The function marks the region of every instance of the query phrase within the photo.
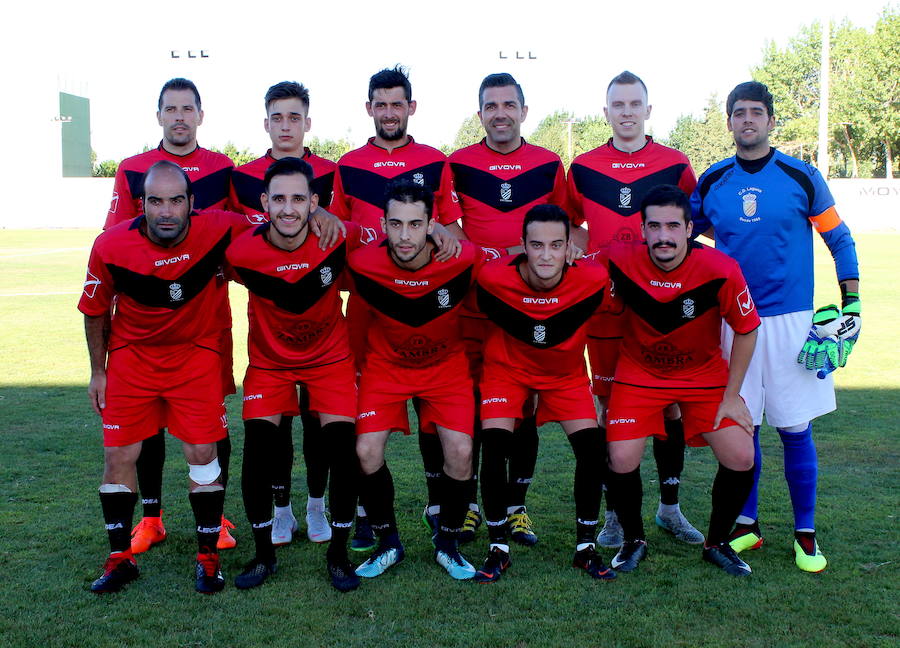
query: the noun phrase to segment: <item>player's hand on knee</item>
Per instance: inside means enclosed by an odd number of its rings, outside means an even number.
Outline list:
[[[731,419],[747,433],[753,436],[754,430],[752,417],[743,399],[738,395],[733,395],[725,394],[717,410],[713,426],[713,430],[718,430],[722,421],[726,418]]]
[[[92,373],[88,388],[88,395],[94,410],[98,415],[102,415],[101,410],[106,407],[105,396],[107,381],[106,372]]]

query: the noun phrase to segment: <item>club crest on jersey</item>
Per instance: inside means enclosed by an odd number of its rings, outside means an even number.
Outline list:
[[[413,182],[422,186],[426,185],[425,184],[424,176],[422,173],[418,172],[413,174]]]
[[[689,319],[694,318],[695,314],[695,304],[694,300],[688,298],[682,301],[682,305],[683,317]]]
[[[333,281],[332,269],[327,266],[320,269],[320,276],[323,287],[329,286]]]
[[[621,187],[619,195],[619,208],[630,208],[632,201],[632,190],[628,187]]]
[[[543,325],[537,325],[534,327],[533,338],[534,342],[542,344],[546,342],[546,327]]]
[[[449,289],[443,288],[437,291],[438,304],[440,308],[445,309],[451,307]]]
[[[89,298],[93,299],[97,288],[101,283],[101,280],[88,270],[86,276],[83,289],[85,295]]]
[[[739,219],[744,222],[756,222],[760,220],[758,213],[759,209],[759,198],[762,190],[755,187],[747,187],[737,192],[742,202],[742,212],[743,216]]]
[[[179,302],[184,300],[183,290],[181,284],[176,282],[172,282],[169,287],[169,295],[170,301],[175,302]]]
[[[512,187],[510,183],[505,182],[500,185],[500,202],[511,202]]]

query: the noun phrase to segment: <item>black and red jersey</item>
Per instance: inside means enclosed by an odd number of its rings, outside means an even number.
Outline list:
[[[418,368],[435,365],[456,355],[462,357],[464,353],[459,321],[460,308],[483,262],[484,251],[465,241],[459,257],[443,262],[432,260],[418,270],[409,270],[399,267],[391,257],[387,241],[358,250],[350,255],[349,262],[356,295],[364,300],[375,320],[368,330],[366,352],[399,367]]]
[[[696,242],[691,243],[684,261],[670,272],[658,268],[652,261],[646,244],[642,242],[614,243],[609,250],[609,269],[614,288],[615,299],[625,304],[625,333],[614,381],[638,386],[671,388],[723,387],[727,384],[728,368],[719,346],[722,318],[738,333],[745,335],[759,326],[760,320],[745,280],[736,261],[719,251]]]
[[[248,163],[237,167],[232,171],[229,204],[231,210],[245,214],[264,214],[260,198],[265,189],[263,181],[267,168],[276,161],[270,148],[266,154]],[[304,147],[302,159],[310,164],[313,170],[314,177],[311,187],[312,193],[318,194],[320,206],[327,208],[331,201],[336,163],[313,154],[308,147]]]
[[[177,155],[166,151],[161,143],[157,148],[125,159],[119,166],[115,177],[114,190],[104,229],[107,229],[121,222],[135,218],[142,213],[141,195],[145,173],[154,164],[163,160],[171,161],[181,167],[187,174],[191,181],[194,198],[194,209],[198,211],[209,209],[225,209],[228,202],[231,174],[234,164],[226,155],[198,147],[186,155]]]
[[[640,225],[640,204],[650,189],[661,184],[674,184],[690,196],[696,185],[696,177],[687,157],[679,151],[659,144],[647,137],[646,145],[637,151],[629,153],[616,149],[611,138],[606,144],[578,156],[573,161],[568,174],[568,194],[570,214],[577,223],[587,222],[589,237],[588,251],[593,252],[612,241],[624,241],[641,240]]]
[[[331,364],[350,356],[347,328],[341,309],[342,305],[339,293],[339,281],[345,269],[349,252],[372,240],[371,233],[347,222],[347,235],[325,250],[319,248],[320,239],[311,232],[296,250],[288,251],[271,244],[268,235],[271,224],[265,223],[237,238],[227,249],[228,275],[245,285],[249,292],[248,309],[249,326],[248,349],[251,366],[266,369],[306,368]]]
[[[373,137],[363,146],[347,153],[337,162],[332,203],[329,209],[338,217],[381,231],[380,220],[384,213],[385,187],[390,180],[401,178],[412,181],[429,188],[435,193],[434,216],[439,223],[446,224],[457,221],[460,216],[459,206],[453,190],[450,169],[446,156],[440,150],[415,142],[411,136],[408,143],[389,151],[376,145]]]
[[[449,158],[455,189],[462,212],[462,227],[467,238],[483,247],[510,248],[520,245],[524,216],[532,206],[551,203],[567,209],[565,171],[559,156],[544,148],[527,143],[524,139],[518,148],[507,154],[494,151],[483,138],[480,143],[455,151]]]
[[[202,344],[218,350],[220,331],[230,327],[230,312],[227,306],[227,285],[222,275],[226,249],[234,237],[252,224],[246,216],[217,210],[191,214],[188,233],[182,241],[171,247],[162,247],[151,241],[145,234],[145,216],[141,216],[108,229],[97,237],[92,248],[83,293],[77,307],[87,316],[104,316],[115,303],[108,349],[114,349],[128,344],[167,345],[186,343]]]
[[[542,376],[562,376],[585,372],[584,350],[587,336],[587,324],[591,316],[601,307],[608,292],[609,278],[606,268],[602,264],[581,260],[566,269],[559,284],[549,291],[536,291],[525,282],[520,273],[520,265],[527,262],[524,253],[513,257],[505,257],[487,264],[482,268],[477,281],[477,297],[479,309],[495,324],[485,342],[483,352],[485,363],[499,363],[526,382],[537,380]]]

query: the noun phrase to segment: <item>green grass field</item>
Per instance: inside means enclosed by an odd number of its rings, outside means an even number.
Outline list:
[[[751,579],[733,579],[701,562],[698,549],[676,543],[652,526],[657,492],[652,459],[644,467],[645,507],[650,557],[639,570],[612,583],[595,582],[570,567],[574,509],[571,499],[572,454],[557,425],[542,428],[541,455],[528,506],[541,540],[533,549],[514,548],[512,568],[500,583],[490,586],[453,582],[431,561],[430,542],[419,519],[425,491],[415,438],[394,437],[387,451],[396,482],[398,515],[408,560],[387,574],[344,596],[331,588],[324,573],[324,548],[302,539],[279,551],[279,574],[258,591],[238,592],[230,582],[251,554],[252,542],[240,499],[239,478],[231,480],[225,512],[237,523],[238,549],[222,554],[229,585],[222,594],[206,598],[193,592],[194,533],[186,492],[186,469],[177,444],[170,438],[164,492],[168,541],[139,558],[142,577],[119,595],[96,597],[87,590],[108,551],[96,492],[102,469],[101,431],[85,395],[88,367],[78,303],[92,231],[0,231],[0,633],[3,646],[476,646],[531,648],[541,646],[898,646],[898,615],[898,421],[900,417],[900,368],[890,342],[900,311],[895,281],[898,234],[864,234],[857,237],[863,279],[864,331],[848,367],[837,374],[839,410],[816,423],[820,468],[818,531],[830,568],[819,576],[802,573],[793,566],[791,510],[783,478],[780,445],[773,430],[764,430],[764,479],[760,510],[767,545],[745,557],[755,570]],[[699,528],[706,529],[714,461],[707,449],[688,449],[682,491],[682,509]],[[244,297],[238,287],[233,293],[236,375],[241,376],[245,362]],[[818,305],[838,299],[830,257],[817,248]],[[235,449],[232,474],[239,475],[242,438],[239,397],[228,398]],[[305,492],[298,431],[294,495],[295,509],[302,509]],[[474,563],[484,558],[487,536],[483,530],[466,551]]]

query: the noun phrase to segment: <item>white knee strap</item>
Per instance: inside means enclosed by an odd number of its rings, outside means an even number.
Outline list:
[[[117,493],[121,492],[125,493],[129,493],[134,492],[124,484],[113,484],[108,483],[102,484],[99,488],[99,493]]]
[[[217,481],[221,473],[221,470],[217,456],[209,463],[204,465],[198,464],[189,464],[189,477],[195,483],[201,485],[208,485]]]
[[[806,431],[809,426],[809,421],[801,424],[783,428],[777,428],[780,430],[787,433],[801,433]]]

